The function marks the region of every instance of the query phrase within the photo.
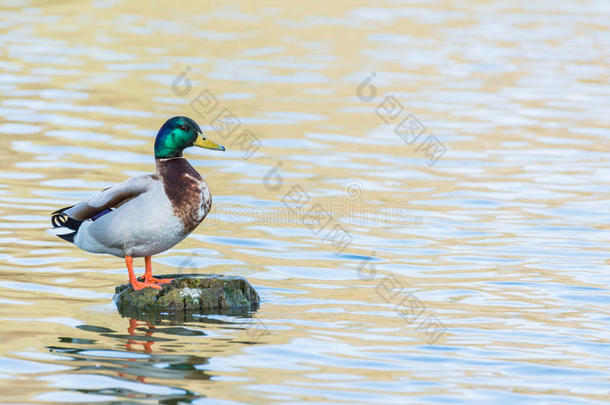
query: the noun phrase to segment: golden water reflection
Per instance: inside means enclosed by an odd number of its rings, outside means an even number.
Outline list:
[[[490,402],[605,403],[608,397],[609,264],[608,259],[610,178],[608,132],[610,10],[604,0],[551,2],[449,1],[415,3],[293,2],[290,6],[269,2],[216,4],[160,1],[149,7],[140,2],[101,0],[85,3],[25,0],[0,4],[0,321],[0,382],[3,400],[12,403],[126,402],[204,403],[208,397],[219,403],[429,403]],[[210,184],[214,203],[212,215],[184,242],[153,259],[155,274],[182,271],[245,276],[263,298],[259,311],[248,316],[212,315],[179,323],[123,319],[111,302],[114,287],[127,279],[121,259],[87,254],[46,233],[49,213],[126,178],[153,170],[152,141],[160,124],[173,115],[189,115],[229,150],[217,154],[188,150],[184,153]],[[219,113],[239,127],[213,125]]]

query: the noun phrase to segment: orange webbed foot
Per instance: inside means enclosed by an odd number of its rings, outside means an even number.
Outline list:
[[[145,288],[153,288],[159,290],[163,289],[162,288],[162,287],[153,282],[145,282],[147,281],[141,282],[135,279],[135,281],[131,283],[132,288],[137,291],[142,289]]]
[[[145,276],[144,281],[147,282],[151,282],[160,284],[164,284],[169,283],[175,279],[171,278],[173,279],[158,279],[152,276],[147,278]]]

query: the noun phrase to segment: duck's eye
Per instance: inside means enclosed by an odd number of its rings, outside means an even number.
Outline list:
[[[184,125],[182,125],[178,128],[181,129],[183,131],[188,131],[188,126]]]

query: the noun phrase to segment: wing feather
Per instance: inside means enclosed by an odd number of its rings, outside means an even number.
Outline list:
[[[153,180],[153,176],[147,175],[131,178],[121,183],[103,190],[99,192],[88,200],[77,204],[63,211],[69,217],[79,221],[83,221],[91,218],[104,211],[118,206],[148,190],[149,187]]]

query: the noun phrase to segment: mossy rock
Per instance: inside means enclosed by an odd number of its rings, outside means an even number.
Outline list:
[[[151,321],[161,318],[177,318],[183,320],[190,320],[194,314],[228,314],[243,315],[258,308],[260,299],[255,290],[245,278],[237,276],[227,276],[211,274],[171,274],[167,275],[156,275],[157,278],[174,278],[173,282],[166,284],[162,284],[162,290],[147,288],[135,292],[130,284],[121,285],[116,287],[113,299],[121,315]]]

